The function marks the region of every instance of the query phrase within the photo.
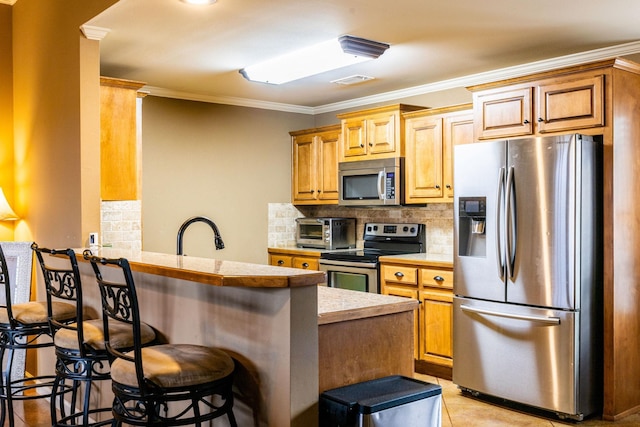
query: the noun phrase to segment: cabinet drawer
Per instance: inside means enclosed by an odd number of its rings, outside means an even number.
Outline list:
[[[314,258],[295,257],[292,261],[292,265],[294,268],[298,268],[312,270],[319,270],[318,260]]]
[[[434,269],[423,268],[419,271],[421,276],[420,282],[423,286],[440,288],[453,289],[453,272],[448,270]]]
[[[271,265],[285,267],[292,267],[293,265],[292,261],[293,257],[288,255],[270,255],[269,258],[269,264]]]
[[[392,282],[406,284],[417,285],[417,269],[412,267],[403,266],[387,265],[382,265],[381,267],[382,269],[381,274],[383,281],[388,282]]]

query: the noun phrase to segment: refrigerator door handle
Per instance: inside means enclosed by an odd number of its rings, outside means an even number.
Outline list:
[[[505,203],[506,207],[505,234],[505,244],[506,252],[505,261],[508,277],[513,280],[515,267],[517,234],[515,205],[512,208],[512,200],[514,197],[514,167],[510,166],[507,175],[506,192]]]
[[[504,178],[505,168],[501,167],[499,171],[496,200],[496,231],[495,235],[496,239],[496,256],[498,271],[498,276],[502,279],[504,279],[505,270],[504,253],[502,245],[502,230],[500,226],[501,222],[503,206],[504,184]]]
[[[465,305],[461,305],[460,307],[462,311],[474,313],[484,315],[501,317],[505,318],[521,320],[544,324],[549,325],[560,325],[560,319],[556,317],[545,317],[535,316],[521,315],[501,312],[490,310],[480,309],[472,307]]]

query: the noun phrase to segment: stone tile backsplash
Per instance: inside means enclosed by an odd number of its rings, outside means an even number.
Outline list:
[[[356,218],[357,230],[357,246],[362,247],[363,243],[362,238],[365,222],[412,222],[425,224],[426,228],[427,253],[453,255],[453,203],[440,203],[417,207],[409,207],[405,206],[389,208],[355,208],[332,205],[322,206],[295,206],[285,203],[271,203],[269,207],[269,234],[268,243],[269,247],[276,247],[291,246],[295,244],[295,218],[302,217],[345,217]]]
[[[100,244],[104,246],[111,246],[117,248],[138,250],[142,250],[141,204],[141,200],[133,200],[129,201],[103,201],[101,204],[101,227]]]

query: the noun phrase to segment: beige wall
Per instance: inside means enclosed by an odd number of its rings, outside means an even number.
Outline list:
[[[142,204],[143,250],[175,254],[177,230],[187,218],[201,215],[210,217],[218,226],[225,244],[225,250],[214,251],[213,232],[202,223],[195,223],[188,229],[184,239],[184,253],[189,255],[259,263],[267,263],[268,217],[268,203],[289,202],[291,197],[291,141],[288,131],[313,127],[313,116],[147,96],[143,101],[142,136],[143,170]]]
[[[13,96],[12,81],[13,77],[12,68],[12,37],[11,6],[0,4],[0,184],[9,203],[14,207],[13,198],[14,194],[13,143]],[[6,221],[0,221],[0,240],[13,241],[14,222]]]
[[[99,66],[98,43],[82,40],[79,26],[112,4],[117,0],[67,0],[62,8],[59,2],[33,0],[19,0],[13,7],[14,144],[15,192],[14,203],[23,220],[16,225],[15,240],[35,240],[44,245],[60,247],[81,245],[85,241],[84,228],[97,229],[99,225],[99,182],[93,178],[92,170],[99,160],[87,157],[98,145],[99,119],[98,108]]]

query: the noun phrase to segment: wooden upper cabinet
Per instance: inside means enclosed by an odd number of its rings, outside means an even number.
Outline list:
[[[473,142],[473,116],[470,103],[457,106],[425,110],[404,114],[405,120],[406,155],[405,160],[405,204],[420,204],[438,202],[451,202],[453,195],[453,145]]]
[[[100,82],[100,117],[101,199],[110,201],[117,200],[139,200],[141,193],[141,170],[140,112],[141,98],[145,95],[138,92],[145,83],[133,81],[101,77]]]
[[[474,113],[476,120],[478,139],[485,139],[512,136],[529,135],[533,133],[532,116],[532,100],[533,89],[528,87],[514,90],[503,90],[474,94]]]
[[[338,204],[338,160],[341,137],[341,125],[334,125],[321,128],[290,132],[292,139],[292,204]]]
[[[605,109],[604,75],[600,74],[581,73],[573,75],[563,75],[534,82],[508,85],[501,87],[474,91],[473,98],[474,103],[475,133],[477,139],[491,139],[532,135],[575,130],[604,126]]]
[[[457,145],[468,144],[474,142],[474,128],[473,113],[471,109],[466,109],[463,111],[455,112],[445,115],[443,124],[444,128],[443,160],[444,192],[445,201],[452,201],[454,194],[453,179],[454,159],[453,148]]]
[[[604,75],[599,75],[593,77],[564,82],[542,84],[537,87],[537,92],[536,117],[538,132],[542,133],[584,128],[604,126]]]
[[[443,176],[442,172],[443,160],[443,119],[439,116],[432,117],[428,116],[421,118],[411,118],[406,121],[406,143],[407,155],[405,159],[406,182],[405,189],[405,203],[416,202],[420,203],[422,199],[427,198],[442,197],[443,193],[442,184]]]
[[[340,161],[351,161],[404,156],[404,120],[401,113],[407,111],[413,111],[424,108],[401,104],[397,104],[361,111],[339,114],[337,118],[341,119],[343,144]]]

